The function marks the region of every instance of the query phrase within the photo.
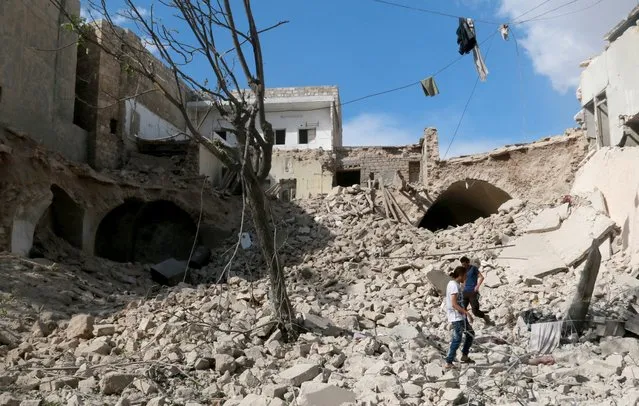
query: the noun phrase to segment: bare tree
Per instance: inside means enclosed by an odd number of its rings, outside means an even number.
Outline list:
[[[93,24],[77,16],[67,15],[70,27],[78,33],[80,40],[89,42],[115,58],[127,68],[151,82],[156,89],[180,111],[186,123],[187,135],[207,149],[230,170],[239,174],[250,209],[258,240],[270,277],[272,300],[280,325],[289,339],[295,338],[294,313],[286,291],[285,280],[275,245],[273,220],[261,184],[270,172],[274,137],[274,131],[265,114],[265,76],[260,34],[287,22],[282,21],[261,30],[256,25],[250,0],[240,0],[233,7],[230,0],[155,0],[151,9],[143,9],[129,0],[123,0],[127,8],[114,12],[108,9],[106,0],[86,0],[87,13],[109,24]],[[194,100],[207,101],[210,107],[205,116],[213,109],[232,126],[230,130],[238,140],[236,146],[205,136],[200,129],[202,122],[188,113],[187,103]],[[170,70],[172,76],[169,84],[153,64],[154,59],[144,46],[132,44],[123,31],[115,26],[114,21],[123,19],[137,27],[138,34],[147,45],[155,49],[158,56]],[[189,66],[194,63],[204,64],[210,72],[209,77],[199,78],[189,73]],[[65,13],[64,0],[49,0]],[[96,27],[100,27],[101,32],[95,33]]]

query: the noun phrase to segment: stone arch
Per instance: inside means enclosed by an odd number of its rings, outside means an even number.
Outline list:
[[[133,198],[124,200],[124,202],[107,213],[98,225],[95,237],[95,254],[99,256],[119,262],[131,262],[156,263],[172,257],[180,260],[187,259],[194,241],[196,230],[196,224],[188,213],[172,201],[166,200],[157,200],[149,202]]]
[[[12,228],[12,236],[11,249],[13,253],[27,256],[33,247],[35,237],[41,231],[47,229],[77,248],[82,248],[82,243],[84,212],[83,208],[60,186],[52,184],[48,193],[43,194],[29,203],[18,208],[14,217]]]
[[[421,221],[419,226],[433,231],[446,228],[450,226],[458,226],[472,222],[481,217],[487,217],[497,212],[500,205],[511,199],[510,194],[486,181],[477,179],[469,179],[464,181],[458,181],[453,183],[439,195],[427,211]]]

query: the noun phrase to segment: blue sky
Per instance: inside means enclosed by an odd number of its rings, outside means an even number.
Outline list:
[[[575,95],[581,61],[604,50],[603,35],[638,4],[637,0],[455,0],[445,2],[432,0],[388,0],[410,6],[495,22],[506,22],[537,5],[543,5],[525,16],[536,20],[512,27],[519,46],[518,51],[513,36],[506,42],[497,34],[481,46],[490,73],[486,82],[479,83],[447,157],[488,150],[509,143],[527,142],[560,133],[574,125],[573,117],[579,108]],[[369,0],[271,0],[254,2],[254,13],[259,25],[265,27],[282,20],[290,20],[287,24],[262,35],[268,87],[320,85],[339,85],[342,102],[412,83],[429,76],[458,57],[455,31],[457,27],[457,19],[392,6]],[[435,77],[441,93],[435,97],[425,97],[419,85],[343,106],[344,145],[391,145],[416,143],[427,126],[439,129],[441,156],[445,154],[477,76],[470,54]],[[498,30],[498,25],[476,22],[476,29],[480,42]],[[197,76],[207,74],[205,64],[195,64],[189,68]],[[153,0],[139,0],[139,7],[148,8]],[[117,11],[119,0],[108,1]],[[176,22],[176,29],[185,29]]]

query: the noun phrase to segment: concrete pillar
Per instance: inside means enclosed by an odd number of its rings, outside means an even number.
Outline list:
[[[424,132],[424,141],[422,145],[421,170],[422,171],[421,176],[423,184],[428,185],[431,170],[440,159],[438,140],[438,131],[434,128],[426,128]]]
[[[47,191],[47,193],[42,195],[26,204],[18,207],[15,213],[12,225],[11,240],[11,252],[18,255],[27,256],[32,247],[34,232],[39,220],[50,205],[54,196],[51,191]]]
[[[90,208],[87,208],[84,214],[82,236],[82,250],[86,253],[90,255],[95,255],[95,241],[98,228],[103,217],[101,215]]]

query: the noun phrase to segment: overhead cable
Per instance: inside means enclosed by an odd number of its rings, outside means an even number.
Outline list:
[[[472,89],[469,97],[466,103],[459,120],[453,135],[444,155],[442,159],[445,159],[457,135],[463,120],[474,94],[480,79],[479,75],[475,81],[474,85]],[[488,46],[485,59],[487,60],[493,42],[491,41]],[[494,38],[495,33],[489,38]]]

